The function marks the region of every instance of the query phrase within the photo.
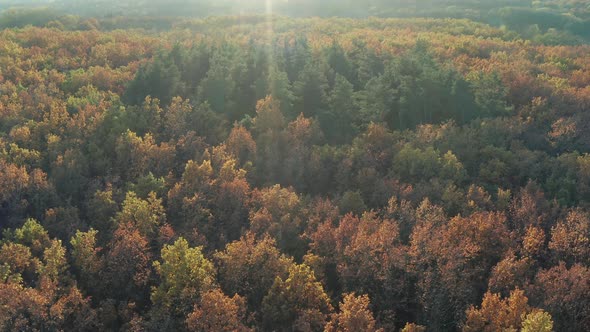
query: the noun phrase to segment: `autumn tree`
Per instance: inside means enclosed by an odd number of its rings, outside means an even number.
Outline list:
[[[587,213],[578,210],[569,212],[565,219],[559,222],[552,229],[551,236],[551,240],[549,244],[549,248],[554,251],[555,256],[558,260],[568,262],[569,264],[578,263],[583,263],[587,265],[590,263],[590,219]]]
[[[466,317],[466,321],[461,329],[464,331],[497,331],[510,329],[515,330],[522,326],[522,321],[527,314],[531,312],[531,308],[528,304],[528,299],[520,289],[516,289],[510,293],[510,297],[503,299],[497,294],[490,293],[486,293],[483,299],[480,310],[473,307],[467,310]]]
[[[172,223],[176,226],[180,226],[182,231],[190,231],[189,226],[209,239],[211,247],[216,248],[222,247],[228,242],[239,238],[248,221],[250,200],[250,186],[246,178],[247,172],[243,169],[238,167],[237,162],[231,154],[230,155],[223,145],[211,149],[211,154],[207,151],[207,158],[200,163],[189,161],[186,165],[181,180],[168,193],[168,206]]]
[[[236,294],[231,298],[227,296],[219,289],[215,289],[210,291],[203,293],[200,302],[195,307],[193,311],[188,316],[186,322],[189,331],[202,332],[210,331],[231,332],[246,332],[251,330],[244,324],[245,318],[246,308],[245,299]]]
[[[522,288],[534,277],[531,272],[534,261],[527,257],[523,258],[519,258],[512,252],[508,252],[504,258],[493,267],[488,280],[488,287],[490,291],[501,294],[503,296],[508,296],[511,291],[516,288]]]
[[[301,257],[305,254],[306,245],[305,241],[298,236],[304,231],[304,222],[305,212],[302,200],[292,188],[282,188],[279,184],[271,187],[252,192],[252,198],[254,202],[250,215],[251,230],[255,233],[261,236],[267,233],[276,240],[277,246],[281,251],[296,257]]]
[[[317,282],[313,273],[310,268],[304,265],[292,265],[289,269],[289,276],[285,279],[277,277],[268,293],[264,298],[261,311],[263,319],[263,325],[265,329],[281,331],[321,331],[326,323],[329,314],[332,310],[328,297],[325,293],[321,284]]]
[[[335,231],[336,262],[339,280],[345,292],[363,292],[369,295],[379,310],[376,310],[381,320],[392,320],[393,312],[400,310],[411,301],[411,295],[407,291],[410,286],[406,272],[406,252],[399,242],[399,233],[397,224],[391,220],[382,220],[373,212],[365,212],[360,219],[348,215],[341,219],[339,227]]]
[[[434,219],[432,215],[423,220],[419,220],[412,234],[410,252],[415,272],[419,273],[418,288],[421,293],[432,299],[433,305],[425,308],[428,319],[428,326],[434,326],[441,329],[446,329],[460,319],[465,309],[485,292],[486,286],[485,277],[500,258],[508,245],[508,233],[505,216],[497,213],[476,213],[468,217],[456,217],[443,224],[445,218]],[[449,319],[454,314],[455,320]]]
[[[141,199],[133,192],[128,192],[122,205],[121,211],[116,214],[115,218],[116,222],[119,226],[124,225],[131,225],[136,228],[141,234],[149,239],[155,236],[159,226],[164,224],[166,216],[164,209],[162,205],[162,200],[157,198],[155,193],[151,192],[146,200]]]
[[[3,235],[4,239],[19,244],[24,245],[30,248],[33,255],[40,256],[46,248],[51,245],[51,240],[47,232],[41,224],[40,225],[36,219],[27,219],[21,227],[13,230],[11,229],[4,230]]]
[[[158,286],[152,288],[151,299],[155,307],[173,317],[186,317],[191,310],[193,304],[201,298],[201,293],[205,292],[214,288],[215,280],[215,272],[213,264],[203,256],[200,247],[193,248],[189,247],[188,243],[184,238],[180,238],[171,245],[165,245],[162,249],[161,256],[163,260],[154,262],[154,267],[160,278],[160,282]]]
[[[367,331],[369,332],[382,331],[375,328],[375,320],[369,306],[370,302],[369,297],[365,295],[361,296],[355,296],[352,292],[344,296],[343,300],[340,304],[339,312],[332,315],[330,322],[326,325],[325,330],[327,332],[342,332]]]
[[[550,313],[554,320],[556,330],[575,331],[588,325],[590,317],[589,306],[588,302],[590,289],[587,281],[590,274],[588,267],[578,264],[576,264],[569,268],[563,263],[548,269],[539,270],[535,279],[534,290],[534,297],[541,305],[545,309]]]
[[[257,149],[256,144],[250,132],[245,128],[236,124],[232,129],[225,143],[227,146],[229,152],[233,154],[236,159],[243,165],[247,162],[252,162],[256,160],[256,153]]]
[[[8,243],[3,243],[0,249],[0,263],[2,267],[2,276],[4,281],[17,280],[22,280],[26,282],[30,282],[33,280],[36,267],[39,261],[33,256],[29,247],[18,243],[6,242]]]
[[[248,305],[251,311],[255,312],[260,308],[263,299],[270,289],[277,277],[284,279],[288,274],[289,267],[293,264],[292,260],[282,254],[276,247],[275,241],[271,238],[266,236],[261,239],[257,239],[253,233],[247,233],[240,240],[228,244],[224,251],[215,254],[215,260],[218,266],[219,280],[222,287],[226,292],[240,295],[247,299]]]
[[[401,331],[402,332],[424,332],[426,331],[426,327],[413,323],[407,323]]]
[[[553,332],[553,322],[550,314],[541,310],[538,310],[531,313],[527,314],[523,321],[521,332]]]
[[[104,257],[104,268],[100,271],[99,275],[104,284],[104,290],[110,297],[120,300],[134,299],[136,301],[143,301],[147,291],[147,286],[151,272],[150,268],[150,264],[152,256],[147,238],[136,228],[130,224],[121,224],[114,232],[113,237],[108,246],[108,251]],[[86,255],[91,255],[84,259],[91,259],[83,264],[97,264],[91,248],[80,248],[77,250],[84,250]],[[76,255],[84,253],[76,251]],[[91,265],[87,268],[97,268]]]

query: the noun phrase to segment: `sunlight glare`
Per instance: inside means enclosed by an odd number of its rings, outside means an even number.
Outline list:
[[[268,52],[268,58],[269,74],[274,64],[274,51],[272,46],[274,33],[273,30],[273,26],[272,17],[273,13],[272,4],[272,0],[266,0],[266,8],[265,12],[266,16],[266,32]]]

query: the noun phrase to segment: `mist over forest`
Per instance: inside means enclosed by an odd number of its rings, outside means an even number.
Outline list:
[[[180,19],[213,17],[211,16],[265,14],[270,11],[275,15],[283,15],[293,17],[349,17],[353,18],[386,17],[407,18],[411,17],[467,19],[509,29],[525,36],[557,31],[558,36],[552,39],[563,39],[567,44],[590,38],[590,5],[584,1],[570,0],[501,0],[497,1],[479,0],[369,0],[363,1],[347,0],[178,0],[7,0],[0,3],[0,10],[6,10],[0,21],[0,27],[28,24],[39,25],[64,15],[101,18],[123,16],[165,18],[171,23]]]

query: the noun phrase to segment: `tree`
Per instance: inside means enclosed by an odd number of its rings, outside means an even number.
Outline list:
[[[192,112],[189,115],[186,125],[187,129],[194,131],[199,136],[203,138],[208,144],[219,144],[227,135],[227,122],[226,117],[222,114],[215,112],[207,102],[204,102],[194,107]]]
[[[280,183],[280,174],[281,162],[284,158],[285,152],[283,148],[285,143],[285,138],[283,132],[285,125],[285,119],[280,109],[279,103],[269,95],[264,100],[260,100],[257,104],[256,109],[257,115],[254,121],[254,126],[253,131],[256,135],[257,153],[258,160],[257,167],[259,181],[263,183]]]
[[[169,106],[164,109],[162,116],[163,120],[164,133],[167,138],[180,138],[186,131],[190,130],[189,121],[193,108],[190,102],[190,100],[179,97],[174,97]]]
[[[69,278],[67,272],[69,266],[68,265],[66,255],[66,250],[62,245],[61,240],[54,240],[51,241],[51,245],[44,250],[41,263],[37,267],[37,271],[39,275],[38,282],[38,287],[47,297],[55,296],[60,289],[60,286],[64,285]]]
[[[27,219],[21,227],[14,230],[4,230],[3,237],[7,240],[16,243],[24,245],[30,248],[33,255],[40,256],[46,248],[51,245],[51,240],[47,232],[42,225],[38,223],[35,219]]]
[[[85,331],[95,331],[102,328],[102,322],[99,321],[97,313],[91,306],[91,299],[85,296],[75,287],[71,287],[68,291],[55,302],[51,306],[48,311],[50,320],[49,329]]]
[[[290,44],[285,41],[285,45],[281,48],[284,54],[282,57],[285,63],[285,72],[287,73],[289,81],[294,82],[298,77],[301,71],[312,59],[312,55],[311,48],[307,39],[305,36],[300,36],[295,38]]]
[[[511,226],[519,232],[523,232],[530,226],[541,226],[547,223],[547,219],[551,218],[555,212],[551,204],[547,199],[543,191],[533,182],[529,182],[526,186],[521,189],[514,198],[510,207],[510,216]]]
[[[364,120],[362,124],[363,126],[369,123],[385,123],[390,115],[395,103],[395,95],[396,89],[386,82],[386,77],[382,75],[383,76],[375,76],[370,78],[365,85],[364,89],[355,94],[359,111],[360,118]],[[395,128],[405,128],[406,124],[403,124],[403,118]]]
[[[90,227],[94,228],[100,233],[100,243],[105,243],[109,238],[116,225],[114,219],[118,209],[117,203],[113,200],[113,190],[112,186],[107,186],[106,190],[98,190],[86,201],[86,214],[89,221]]]
[[[280,178],[280,183],[284,185],[289,185],[300,191],[305,191],[306,181],[305,175],[307,172],[307,165],[310,158],[312,146],[319,144],[323,136],[316,121],[309,118],[305,118],[301,113],[295,120],[289,123],[284,134],[287,143],[289,142],[283,163]]]
[[[283,115],[280,109],[279,101],[275,100],[272,96],[267,96],[265,99],[258,101],[256,108],[257,115],[254,124],[256,132],[260,134],[269,131],[280,132],[278,131],[282,130],[285,124],[285,120]]]
[[[31,251],[29,248],[21,244],[17,244],[10,242],[2,244],[0,251],[0,264],[2,272],[2,281],[6,282],[11,281],[19,281],[23,280],[30,283],[33,279],[36,266],[38,264],[38,260],[32,256]]]
[[[46,327],[45,323],[47,318],[47,314],[45,310],[47,303],[47,299],[36,289],[24,287],[23,285],[16,283],[3,283],[0,284],[0,320],[0,329],[10,331],[24,330],[34,328],[41,330]]]
[[[294,114],[293,108],[293,104],[294,98],[291,85],[286,72],[282,71],[276,67],[272,67],[269,71],[268,78],[268,89],[267,93],[275,100],[280,104],[284,114],[290,115]]]
[[[426,331],[426,327],[412,323],[407,323],[401,331],[402,332],[424,332]]]
[[[252,331],[244,324],[246,309],[245,300],[237,294],[231,298],[227,296],[219,289],[214,289],[203,294],[199,304],[195,305],[194,311],[188,315],[186,322],[189,331],[198,332],[218,331],[221,332],[243,332]]]
[[[116,142],[115,148],[116,158],[116,164],[121,175],[126,181],[133,181],[142,176],[144,176],[151,172],[157,176],[164,176],[171,170],[175,155],[174,148],[167,143],[156,144],[155,140],[152,134],[148,133],[141,137],[128,129]]]
[[[289,267],[293,264],[292,260],[283,255],[276,247],[276,243],[272,238],[265,236],[260,239],[256,239],[255,235],[249,232],[243,236],[240,240],[228,244],[224,251],[215,254],[215,260],[218,266],[219,280],[222,287],[226,292],[241,295],[247,299],[249,309],[253,312],[259,311],[263,299],[270,289],[277,277],[284,279],[288,274]]]
[[[117,213],[115,218],[118,225],[133,225],[144,236],[148,238],[153,238],[158,230],[158,227],[165,223],[166,215],[162,204],[162,200],[157,198],[155,193],[151,192],[146,200],[141,199],[133,192],[128,192],[122,205],[121,211]]]
[[[139,198],[146,199],[149,197],[152,192],[157,196],[161,197],[165,193],[166,185],[164,177],[155,177],[152,172],[148,172],[147,176],[142,176],[138,178],[136,182],[128,184],[129,191],[137,194]]]
[[[550,314],[541,310],[537,310],[527,314],[523,321],[522,326],[521,332],[553,332],[553,322]]]
[[[375,328],[375,320],[369,307],[370,303],[369,297],[367,295],[355,296],[354,293],[344,294],[343,300],[340,304],[340,312],[332,315],[330,322],[326,325],[325,332],[359,332],[364,331],[371,332],[382,331]]]
[[[516,289],[510,293],[510,298],[502,299],[498,294],[486,293],[482,302],[480,310],[472,306],[466,313],[467,317],[462,329],[463,332],[476,331],[494,331],[515,330],[520,327],[524,318],[531,310],[528,304],[528,299],[522,290]]]
[[[176,64],[168,57],[163,54],[159,54],[152,62],[140,68],[135,77],[130,83],[125,93],[124,100],[129,103],[137,105],[144,101],[146,96],[151,96],[162,101],[163,104],[168,104],[174,97],[178,95],[181,85],[180,76],[180,72]]]
[[[587,213],[579,210],[575,210],[568,213],[565,219],[559,222],[552,228],[551,237],[549,244],[549,248],[554,251],[555,255],[558,260],[567,262],[570,264],[579,263],[590,264],[590,218]]]
[[[519,259],[511,250],[504,259],[503,259],[494,266],[488,280],[488,289],[493,292],[501,294],[503,296],[508,296],[511,290],[518,288],[523,288],[533,277],[531,274],[532,270],[531,266],[534,262],[529,258],[523,258]]]
[[[84,224],[79,217],[78,209],[74,207],[60,207],[48,209],[45,213],[45,217],[43,223],[45,228],[52,237],[63,238],[71,238],[77,230],[85,228]]]
[[[31,216],[37,218],[41,217],[42,213],[57,199],[55,190],[47,178],[47,174],[40,169],[36,168],[29,170],[25,167],[21,167],[11,163],[7,163],[3,157],[0,161],[0,200],[2,204],[0,207],[0,214],[3,218],[5,225],[9,226],[13,226],[23,218],[27,216]]]
[[[479,109],[480,114],[487,117],[494,116],[502,116],[507,115],[512,111],[512,107],[507,105],[507,96],[508,90],[504,85],[499,74],[496,72],[489,74],[481,72],[479,73],[474,73],[469,79],[470,83],[472,84],[476,103]]]
[[[240,165],[243,165],[247,162],[254,162],[256,159],[256,151],[257,149],[256,144],[252,137],[251,133],[245,128],[239,125],[235,125],[232,129],[229,136],[225,142],[229,152],[240,162]]]
[[[156,13],[155,17],[51,18],[1,12],[0,26],[23,18],[34,25],[0,31],[0,331],[124,330],[129,331],[240,330],[389,330],[455,332],[465,326],[475,330],[545,330],[580,331],[589,326],[590,112],[590,49],[561,31],[545,31],[553,26],[585,38],[590,36],[588,1],[535,1],[533,16],[515,9],[500,9],[500,16],[531,40],[522,40],[512,31],[462,19],[347,19],[309,18],[298,20],[274,16],[241,15],[180,20],[161,16],[189,6],[203,13],[223,11],[229,1],[242,3],[230,10],[238,14],[265,8],[265,0],[221,0],[213,7],[199,4],[210,0],[155,0],[160,13],[144,6],[126,6],[134,1],[93,0],[111,11]],[[432,0],[420,2],[407,0],[271,0],[274,12],[392,16],[466,16],[494,21],[498,6],[531,6],[531,0]],[[2,9],[14,2],[81,3],[77,0],[0,0]],[[326,303],[339,307],[334,316]]]
[[[76,202],[76,199],[81,196],[81,192],[86,185],[89,174],[89,170],[87,157],[80,150],[68,149],[62,153],[59,153],[52,162],[49,174],[54,181],[57,192],[63,197],[69,197],[72,201]]]
[[[422,180],[428,180],[441,173],[443,167],[439,152],[430,147],[424,150],[414,148],[409,145],[405,145],[399,153],[394,157],[392,167],[392,173],[403,181],[410,182],[416,182]]]
[[[392,220],[379,218],[375,212],[364,212],[361,218],[353,218],[348,215],[341,219],[339,227],[335,230],[336,246],[337,253],[336,257],[338,276],[345,292],[362,292],[368,294],[371,298],[374,305],[379,308],[376,312],[380,320],[391,320],[393,312],[399,311],[412,300],[407,292],[409,286],[405,270],[406,260],[406,252],[399,244],[399,236],[398,225]]]
[[[173,317],[186,317],[191,310],[193,304],[201,298],[201,293],[205,292],[214,288],[215,280],[215,272],[213,264],[203,256],[202,247],[190,248],[187,241],[181,237],[171,245],[165,245],[162,249],[161,253],[162,261],[156,261],[153,265],[161,280],[158,286],[152,288],[151,299],[155,307],[167,312]]]
[[[546,251],[545,248],[545,240],[546,236],[544,230],[539,227],[529,226],[522,240],[523,248],[522,248],[524,256],[537,259],[541,258]]]
[[[104,292],[112,298],[120,300],[134,299],[137,301],[143,301],[146,296],[147,286],[150,276],[150,264],[152,256],[149,249],[149,243],[146,237],[136,228],[131,224],[122,224],[113,232],[113,237],[108,245],[108,252],[104,258],[104,268],[99,275],[104,284]]]
[[[200,165],[192,160],[187,163],[182,177],[168,193],[168,205],[171,221],[182,231],[197,231],[208,239],[208,245],[214,248],[221,248],[229,241],[236,240],[247,226],[248,222],[250,199],[250,186],[246,178],[247,174],[246,170],[239,168],[234,156],[228,152],[225,145],[221,145],[206,152]]]
[[[298,80],[293,83],[293,89],[295,101],[294,106],[295,111],[299,114],[301,113],[308,117],[313,117],[322,114],[327,109],[327,96],[326,91],[328,87],[328,82],[320,65],[316,64],[308,63],[299,74]]]
[[[447,223],[443,213],[424,204],[420,209],[427,213],[419,217],[411,236],[411,245],[409,251],[414,273],[418,273],[418,293],[429,299],[424,305],[428,328],[451,329],[453,325],[460,321],[466,309],[483,295],[487,286],[487,277],[493,267],[501,258],[509,243],[509,236],[506,217],[499,213],[477,212],[468,217],[454,217]]]
[[[547,310],[553,318],[555,323],[555,329],[559,331],[576,331],[584,328],[590,324],[590,284],[587,282],[590,277],[590,268],[579,264],[574,264],[570,269],[563,262],[558,265],[546,270],[541,270],[536,274],[534,289],[535,300],[539,302],[543,308]]]
[[[342,212],[346,214],[347,213],[352,213],[356,215],[360,215],[368,209],[359,191],[346,191],[342,196],[339,207]]]
[[[200,83],[198,90],[198,97],[201,102],[207,102],[211,107],[214,112],[223,114],[224,113],[230,115],[234,110],[236,100],[232,100],[232,94],[235,88],[236,83],[235,71],[240,69],[241,60],[238,54],[239,50],[233,45],[226,43],[219,48],[212,56],[210,60],[210,67],[206,75]],[[233,121],[240,120],[234,117],[230,119]]]
[[[353,85],[343,76],[337,74],[335,80],[334,87],[330,93],[328,102],[330,111],[321,114],[320,123],[322,127],[322,131],[326,134],[328,141],[332,143],[348,143],[357,135],[358,129],[358,124],[359,120],[355,109]]]
[[[230,241],[237,240],[248,226],[251,188],[246,178],[247,173],[244,169],[238,168],[236,160],[230,159],[225,161],[218,171],[218,179],[215,183],[213,195],[210,202],[211,210],[216,211],[213,222],[209,225],[207,234],[214,245],[220,247]]]
[[[260,190],[256,190],[252,193],[253,207],[250,214],[251,230],[260,236],[266,233],[275,239],[278,247],[282,252],[292,255],[296,258],[300,258],[305,254],[306,248],[306,243],[299,235],[303,232],[305,224],[304,225],[305,212],[302,199],[296,194],[292,188],[282,188],[279,184],[274,186]]]
[[[327,62],[330,67],[335,74],[343,77],[349,81],[353,79],[353,70],[352,65],[349,60],[342,46],[335,41],[333,41],[331,47],[326,48],[326,54]],[[332,84],[334,81],[332,79]]]
[[[71,238],[70,243],[72,247],[71,254],[73,266],[76,268],[79,273],[80,284],[86,286],[85,288],[92,292],[98,288],[100,284],[100,279],[99,274],[104,266],[104,262],[99,255],[101,249],[96,247],[96,236],[98,231],[92,229],[86,232],[77,231],[75,235]]]
[[[328,316],[332,309],[328,297],[324,291],[322,285],[316,281],[314,274],[308,266],[304,265],[292,265],[289,269],[289,274],[288,278],[284,279],[277,277],[273,285],[264,299],[261,311],[263,319],[263,325],[265,329],[277,331],[321,331],[326,323]]]

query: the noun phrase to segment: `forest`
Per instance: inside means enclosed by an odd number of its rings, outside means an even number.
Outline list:
[[[302,0],[275,3],[276,12],[265,14],[261,2],[209,1],[179,1],[158,16],[163,1],[145,1],[145,7],[134,8],[125,1],[43,1],[7,0],[0,20],[0,331],[168,331],[387,332],[461,331],[582,332],[590,326],[590,82],[589,6],[586,1],[425,1],[418,6],[404,0],[354,2],[314,1],[315,7]]]

